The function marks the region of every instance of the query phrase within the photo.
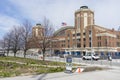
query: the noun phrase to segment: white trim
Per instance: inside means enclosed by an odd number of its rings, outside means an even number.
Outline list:
[[[87,13],[84,13],[84,29],[86,27],[88,23],[87,18],[88,18],[87,15],[88,17]]]
[[[79,36],[76,37],[77,39],[82,37]]]
[[[75,39],[75,37],[71,38],[74,39]]]
[[[80,29],[80,17],[77,17],[77,28]]]
[[[35,31],[36,33],[36,38],[38,35],[38,29],[37,27]]]
[[[98,33],[100,34],[96,34],[96,36],[106,36],[115,37],[116,39],[116,35],[108,33]]]
[[[97,29],[101,31],[107,31],[105,29],[98,27],[94,27]]]
[[[105,51],[110,52],[117,52],[117,49],[114,47],[107,48],[105,47],[100,48],[96,47],[93,47],[93,50],[96,51],[100,51],[107,52]],[[87,51],[91,50],[91,47],[87,47],[83,49],[84,48],[78,48],[74,47],[76,48],[61,48],[63,49],[71,51],[84,51],[89,50]]]
[[[93,18],[94,20],[93,14],[91,14],[91,25],[95,24],[93,22]]]
[[[57,40],[61,40],[59,41],[64,40],[65,40],[65,38],[60,38]]]
[[[75,35],[75,30],[71,30],[73,35],[74,33]]]

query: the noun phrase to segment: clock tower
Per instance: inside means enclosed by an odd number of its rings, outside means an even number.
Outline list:
[[[80,33],[79,38],[80,36],[80,44],[82,48],[83,46],[85,34],[85,30],[86,26],[91,25],[95,24],[94,23],[94,12],[87,7],[89,6],[81,6],[80,9],[78,9],[75,13],[75,26],[76,34],[79,33]],[[77,36],[78,38],[78,35]]]

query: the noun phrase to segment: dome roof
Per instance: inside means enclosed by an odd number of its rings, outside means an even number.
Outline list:
[[[53,35],[56,36],[61,36],[65,34],[65,30],[70,29],[74,29],[74,27],[72,26],[65,26],[67,27],[62,27],[56,31],[55,32]]]
[[[80,9],[88,9],[88,6],[81,6]]]

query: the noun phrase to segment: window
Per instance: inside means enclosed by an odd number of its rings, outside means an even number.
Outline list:
[[[101,40],[101,36],[98,36],[97,39],[100,40]]]
[[[68,38],[70,36],[68,33]]]
[[[101,36],[99,36],[99,37],[101,41]]]
[[[89,34],[91,34],[91,30],[89,30]]]
[[[80,42],[79,44],[78,42],[77,47],[81,47]]]
[[[69,39],[68,42],[70,41]]]
[[[101,47],[101,42],[98,42],[98,47]]]
[[[84,46],[85,47],[86,47],[85,43]]]
[[[98,43],[98,48],[99,46],[99,41]]]
[[[80,39],[77,39],[77,42],[80,42]]]
[[[120,39],[120,36],[118,35],[117,34],[117,39]]]
[[[76,34],[73,34],[73,38],[75,35]]]
[[[89,41],[91,41],[91,37],[89,37]]]
[[[70,47],[68,44],[68,49]]]
[[[117,47],[120,47],[120,42],[117,42]]]
[[[85,40],[87,39],[83,38],[84,41],[87,41]]]
[[[85,33],[82,34],[85,35]]]
[[[101,41],[100,43],[100,48],[101,46]]]
[[[63,40],[62,43],[65,43],[65,40]]]
[[[107,48],[108,43],[107,39],[105,39],[105,45]]]
[[[77,33],[77,36],[80,36],[80,33]]]
[[[62,44],[62,47],[65,47],[65,44]]]
[[[89,47],[91,47],[91,42],[89,42]]]
[[[99,36],[97,38],[99,41]]]

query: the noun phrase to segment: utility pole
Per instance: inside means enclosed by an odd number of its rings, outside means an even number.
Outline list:
[[[92,28],[92,24],[91,26],[90,30],[91,28],[90,32],[91,38],[91,42],[90,40],[91,44],[90,46],[91,48],[91,52],[93,52],[93,44],[92,39],[93,41],[92,37],[93,39],[92,31],[93,33]]]
[[[92,24],[91,27],[91,65],[93,62],[92,57],[93,53],[92,46],[93,48],[92,43]]]

